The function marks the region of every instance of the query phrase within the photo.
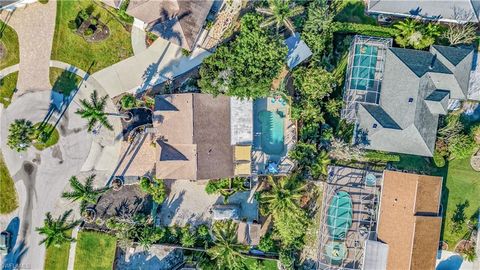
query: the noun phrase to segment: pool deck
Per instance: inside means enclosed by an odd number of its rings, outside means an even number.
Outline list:
[[[265,169],[268,165],[269,161],[277,162],[279,169],[279,174],[281,175],[288,174],[293,168],[294,164],[292,160],[288,158],[288,153],[294,146],[297,140],[296,124],[290,119],[290,109],[288,103],[284,105],[278,101],[272,103],[270,98],[265,98],[254,101],[253,111],[254,119],[254,135],[252,153],[252,169],[254,174],[261,175],[266,174]],[[262,151],[261,146],[261,124],[258,118],[259,112],[267,110],[273,112],[280,111],[285,114],[284,133],[284,148],[282,153],[278,155],[270,155]]]
[[[377,212],[382,180],[382,173],[359,169],[344,167],[331,166],[329,169],[329,177],[324,189],[322,207],[322,218],[319,230],[319,240],[317,269],[325,269],[333,265],[326,254],[325,249],[328,243],[333,240],[328,229],[327,216],[329,206],[335,194],[342,191],[347,192],[351,197],[353,208],[352,224],[349,229],[344,242],[347,248],[347,253],[346,257],[340,265],[334,265],[344,269],[361,269],[365,242],[375,234],[378,211]],[[376,176],[377,182],[377,186],[365,186],[365,176],[371,173]]]

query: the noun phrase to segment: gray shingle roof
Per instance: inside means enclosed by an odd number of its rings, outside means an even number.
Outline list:
[[[434,55],[429,52],[410,49],[394,48],[390,48],[391,51],[408,67],[419,77],[423,76],[426,72],[432,72],[449,74],[453,73],[449,69],[438,60]]]
[[[456,66],[457,65],[471,53],[472,53],[473,49],[471,48],[464,48],[445,46],[437,45],[433,45],[433,49],[434,48],[440,53],[452,64]]]
[[[362,104],[362,105],[373,117],[382,127],[387,128],[396,129],[400,129],[400,126],[390,117],[388,113],[384,112],[386,111],[381,107],[377,105],[369,104]]]
[[[426,100],[435,101],[440,101],[444,99],[445,97],[449,95],[449,91],[443,90],[436,90],[431,93],[431,94],[426,97]]]

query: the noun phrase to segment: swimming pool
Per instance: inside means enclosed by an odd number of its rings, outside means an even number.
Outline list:
[[[371,89],[374,85],[375,71],[377,59],[378,49],[377,47],[372,45],[356,44],[355,47],[354,56],[352,66],[350,85],[350,89],[364,90]]]
[[[277,155],[281,154],[284,150],[284,126],[285,118],[281,116],[279,112],[265,111],[258,112],[258,119],[261,125],[261,143],[262,151],[270,155]]]
[[[349,229],[352,224],[352,218],[353,214],[352,209],[352,201],[350,196],[347,192],[341,191],[334,195],[329,205],[328,211],[327,224],[330,234],[335,240],[342,240],[346,238],[347,233]]]

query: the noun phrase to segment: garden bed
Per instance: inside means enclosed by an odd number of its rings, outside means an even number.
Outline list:
[[[10,105],[14,92],[15,92],[18,75],[18,72],[14,72],[0,79],[0,103],[3,104],[4,108],[8,107]]]
[[[90,73],[94,72],[109,66],[133,55],[130,32],[126,30],[123,24],[118,21],[116,17],[107,10],[90,0],[84,1],[57,1],[57,12],[55,32],[51,58],[55,60],[59,60],[73,65]],[[97,24],[104,24],[108,29],[109,35],[107,39],[101,41],[91,42],[87,41],[82,35],[77,34],[77,25],[79,28],[82,22],[76,22],[77,17],[81,11],[89,9],[87,13],[101,19],[101,23]],[[105,35],[100,32],[96,35]]]
[[[19,61],[19,47],[18,38],[16,32],[10,27],[0,20],[0,44],[3,48],[3,52],[3,56],[0,56],[1,61],[0,62],[0,70],[7,67],[17,64]]]

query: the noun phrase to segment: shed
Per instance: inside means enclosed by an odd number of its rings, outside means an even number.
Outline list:
[[[285,40],[285,42],[288,48],[287,60],[286,60],[288,68],[292,69],[310,57],[312,54],[311,50],[303,40],[301,40],[300,35],[299,33],[295,33],[295,34]]]

